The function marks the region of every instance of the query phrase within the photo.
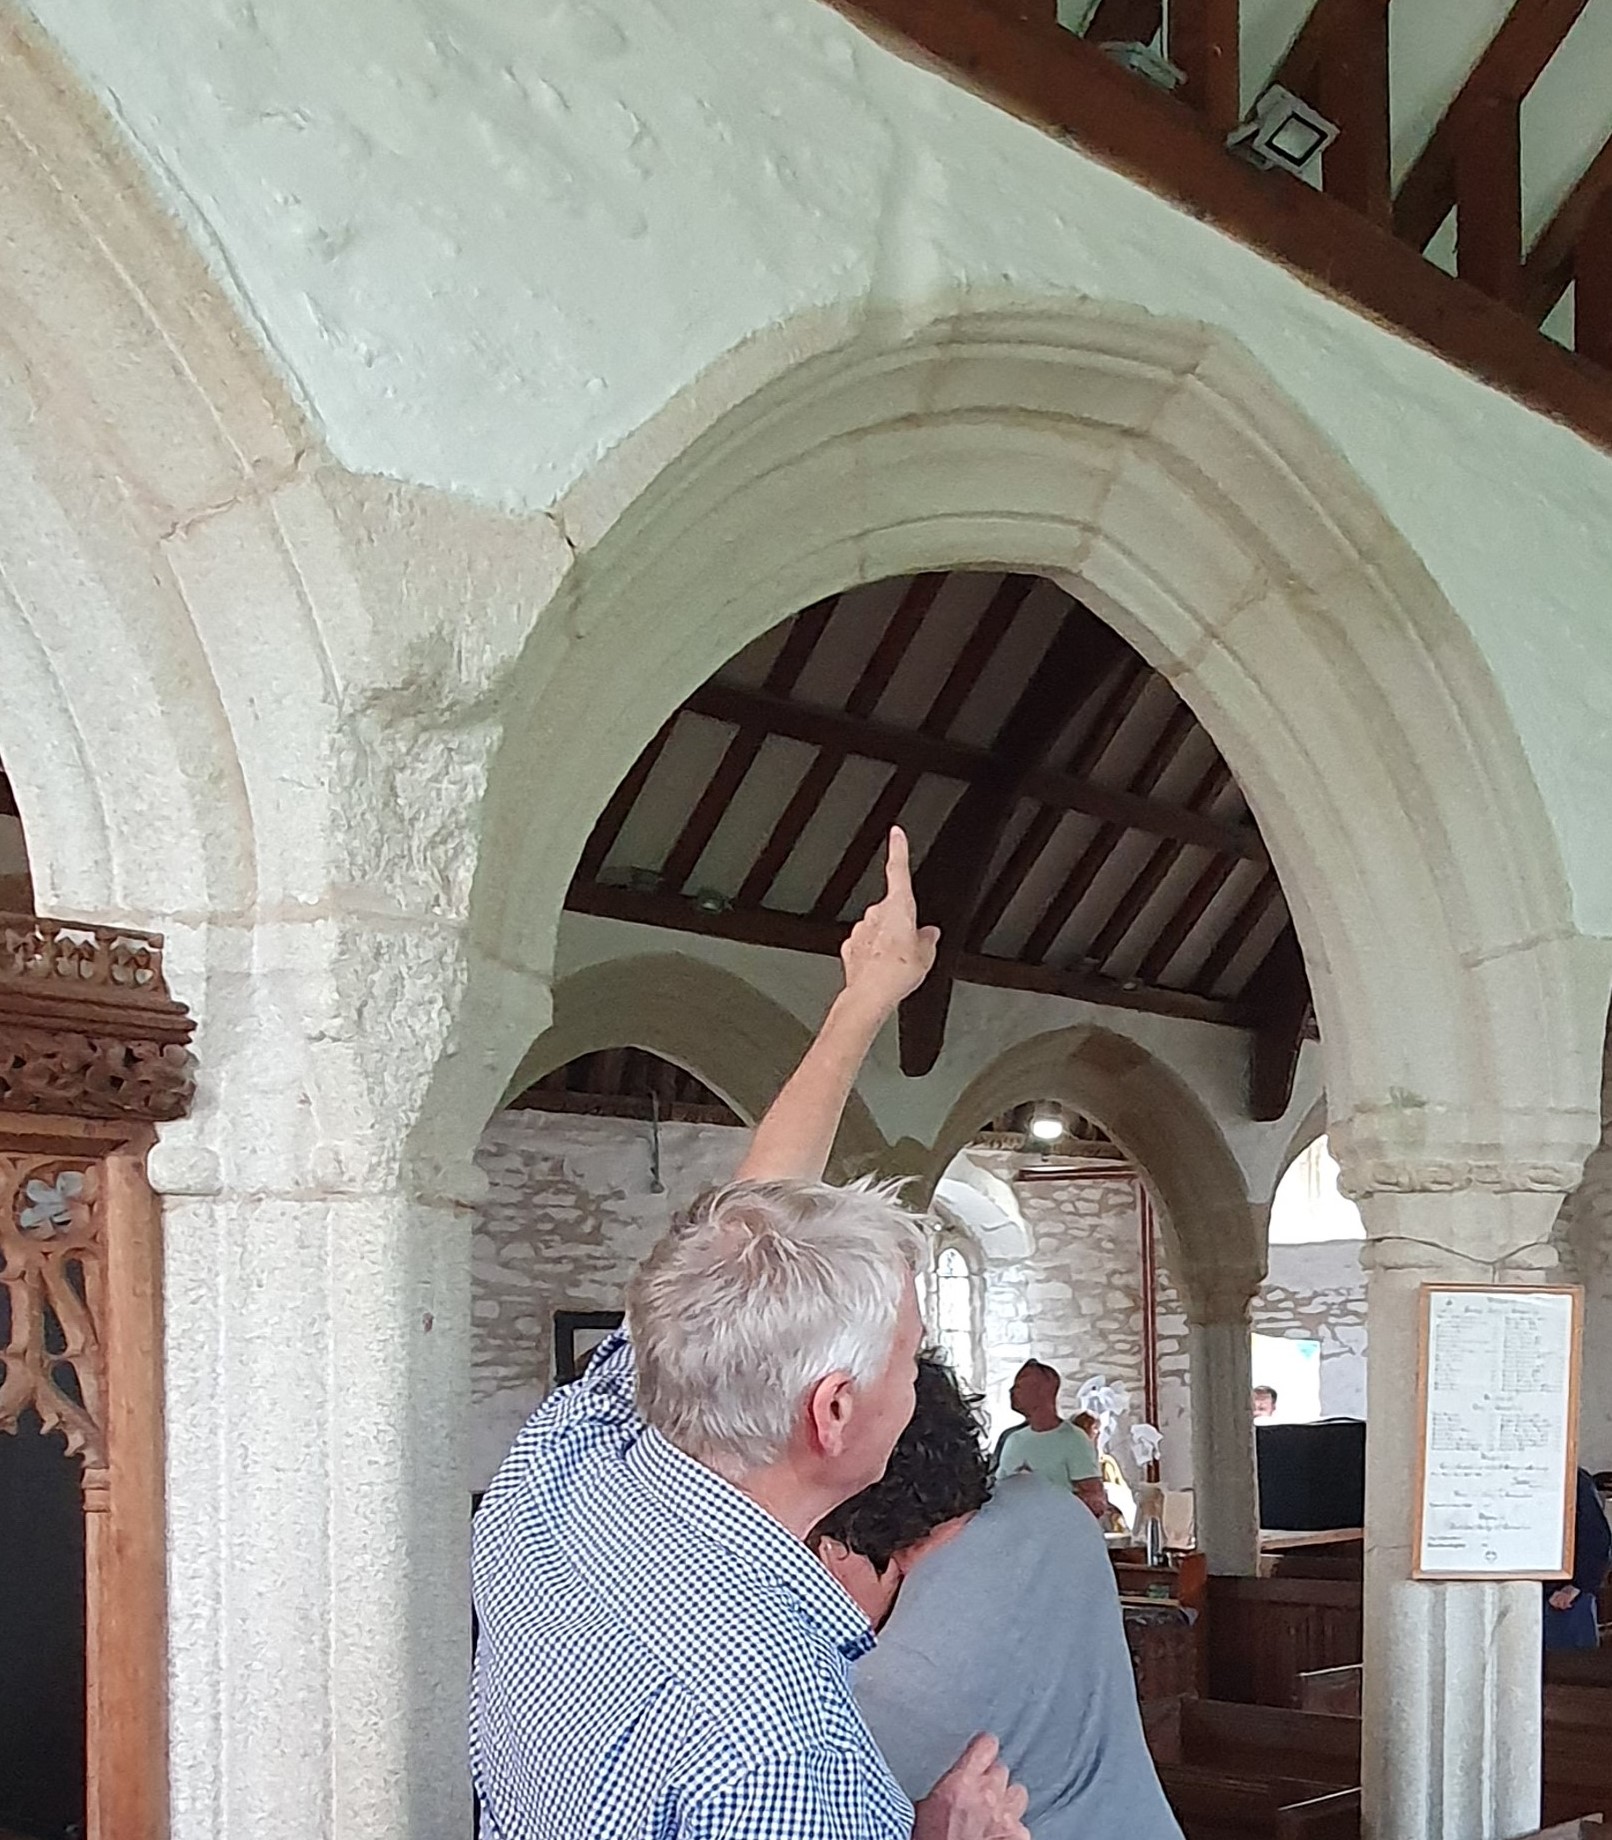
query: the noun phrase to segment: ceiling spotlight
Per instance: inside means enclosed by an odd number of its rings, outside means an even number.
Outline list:
[[[1099,48],[1112,60],[1161,90],[1172,92],[1185,82],[1185,72],[1170,62],[1149,44],[1139,41],[1112,41],[1102,43]]]
[[[1337,138],[1340,128],[1283,86],[1274,84],[1261,96],[1252,118],[1228,135],[1226,145],[1254,164],[1266,169],[1284,168],[1298,175]]]
[[[711,915],[719,915],[727,911],[731,905],[730,899],[721,891],[710,888],[701,888],[689,896],[690,904],[698,910]]]
[[[1065,1135],[1066,1129],[1063,1119],[1057,1114],[1049,1110],[1039,1110],[1030,1117],[1028,1125],[1029,1135],[1040,1143],[1051,1144]]]

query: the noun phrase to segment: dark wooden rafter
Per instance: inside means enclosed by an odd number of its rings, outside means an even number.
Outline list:
[[[1126,830],[1118,824],[1104,823],[1087,845],[1072,871],[1049,902],[1029,935],[1025,952],[1031,959],[1044,959],[1050,953],[1062,931],[1123,838]],[[1187,705],[1179,703],[1171,711],[1161,731],[1127,788],[1135,795],[1147,797],[1175,760],[1197,725]]]
[[[1315,106],[1341,130],[1337,140],[1322,157],[1324,191],[1386,230],[1392,220],[1388,0],[1322,0],[1318,10],[1322,39],[1315,80]]]
[[[848,750],[824,746],[798,785],[739,890],[740,906],[761,905],[839,772]],[[912,577],[846,703],[847,714],[864,718],[873,712],[945,581],[944,574],[931,573]]]
[[[1224,148],[1224,136],[1194,109],[1123,70],[1099,48],[1105,39],[1143,37],[1156,9],[1107,0],[1083,38],[1036,19],[1011,18],[988,0],[827,0],[909,55],[947,67],[963,81],[1035,125],[1073,140],[1081,149],[1297,272],[1322,289],[1604,446],[1612,446],[1612,378],[1601,366],[1542,337],[1509,303],[1442,271],[1420,253],[1454,204],[1459,98],[1400,194],[1391,229],[1373,214],[1378,180],[1361,181],[1359,203],[1297,187],[1287,174],[1259,172]],[[1482,93],[1532,83],[1584,0],[1520,0],[1480,65]],[[1333,173],[1380,172],[1380,133],[1333,160]],[[1377,112],[1374,50],[1358,71],[1339,76]]]
[[[966,788],[917,868],[913,881],[921,913],[942,931],[934,972],[900,1010],[902,1070],[914,1077],[929,1072],[940,1054],[955,979],[986,877],[1027,790],[1027,785],[1126,648],[1115,632],[1083,607],[1074,603],[1000,728],[991,751],[989,768]]]
[[[1193,987],[1200,995],[1211,996],[1234,960],[1248,942],[1279,896],[1280,887],[1273,869],[1264,875],[1245,899],[1235,915],[1207,955],[1194,980]]]
[[[582,853],[577,873],[580,878],[589,881],[598,875],[667,744],[676,722],[675,714],[663,725],[640,755],[605,805]]]
[[[1473,108],[1497,97],[1519,103],[1536,82],[1587,5],[1588,0],[1514,0],[1509,12],[1402,181],[1394,202],[1393,223],[1396,234],[1418,250],[1425,249],[1457,202],[1457,166],[1463,142],[1468,139],[1464,119]]]
[[[1143,867],[1132,880],[1094,938],[1085,954],[1099,969],[1107,971],[1109,961],[1131,931],[1186,847],[1179,840],[1167,839],[1155,846]],[[1215,803],[1233,781],[1229,766],[1217,755],[1189,792],[1185,803],[1188,809],[1203,810]]]
[[[1173,961],[1239,866],[1234,858],[1214,857],[1203,870],[1184,899],[1170,917],[1138,965],[1136,976],[1141,982],[1150,983],[1163,979]]]
[[[15,818],[20,816],[12,786],[4,771],[0,768],[0,815]]]
[[[1574,278],[1580,260],[1588,267],[1605,248],[1605,229],[1598,229],[1598,215],[1612,191],[1612,140],[1606,141],[1531,246],[1524,265],[1519,304],[1530,320],[1539,325],[1549,316]],[[1586,349],[1581,339],[1575,339],[1579,350],[1589,358],[1599,355]],[[1575,319],[1594,327],[1594,317],[1575,313]]]
[[[1168,57],[1184,73],[1183,100],[1201,115],[1211,128],[1224,135],[1232,131],[1241,120],[1240,69],[1240,0],[1171,0],[1168,22]]]
[[[652,1052],[634,1047],[617,1047],[582,1055],[541,1077],[510,1102],[510,1109],[541,1110],[573,1115],[618,1117],[639,1120],[737,1125],[742,1122],[721,1097],[688,1071]]]
[[[692,694],[673,720],[723,724],[709,777],[677,823],[652,840],[677,776],[663,730],[608,812],[613,839],[642,797],[640,864],[598,868],[575,877],[567,905],[579,912],[792,951],[835,954],[844,942],[847,916],[887,832],[915,798],[947,812],[928,846],[918,825],[915,876],[921,913],[943,933],[936,975],[901,1013],[902,1067],[920,1075],[938,1058],[956,982],[992,985],[1250,1029],[1270,1023],[1272,970],[1251,996],[1246,969],[1286,917],[1268,854],[1226,764],[1179,695],[1088,608],[1037,576],[1000,574],[935,606],[950,576],[916,577],[820,602],[776,638],[767,667],[746,681],[718,676]],[[747,864],[726,848],[712,889],[691,889],[736,792],[756,773],[781,795],[794,773],[785,813]],[[878,622],[870,655],[838,707],[798,701],[811,659],[869,645],[868,619]],[[620,1049],[590,1057],[584,1093],[556,1074],[543,1082],[562,1110],[597,1112],[627,1078]],[[812,823],[837,774],[854,758],[890,769],[851,812],[840,798],[824,825]],[[990,951],[1010,906],[1033,878],[1042,908],[1013,930],[1029,934],[1008,956]],[[956,738],[983,678],[996,723],[988,744]],[[1169,972],[1190,935],[1208,932],[1193,990]],[[790,737],[814,752],[804,774],[764,747],[771,736]],[[698,1102],[662,1084],[627,1096],[638,1109]],[[902,670],[924,621],[942,622],[918,669]],[[787,861],[793,894],[787,911],[768,903],[768,890]],[[1121,877],[1115,853],[1143,842]],[[1087,819],[1062,846],[1071,815]],[[1084,945],[1065,946],[1072,920]],[[839,825],[851,846],[829,844]]]
[[[1096,44],[1113,42],[1150,44],[1161,31],[1163,20],[1163,0],[1101,0],[1088,26],[1086,36]]]
[[[717,768],[694,807],[666,859],[663,869],[663,886],[680,892],[693,874],[716,829],[762,749],[769,731],[763,726],[742,727],[730,741]],[[764,678],[763,689],[772,696],[786,697],[802,675],[837,605],[838,596],[819,601],[795,618],[776,659]]]
[[[926,739],[943,739],[1010,630],[1036,582],[1035,576],[1006,575],[970,633],[919,726],[918,734]],[[812,910],[814,918],[836,918],[843,912],[924,775],[920,767],[899,764],[825,884]]]
[[[762,692],[713,681],[688,699],[689,711],[745,729],[757,724],[832,753],[837,768],[848,756],[883,761],[899,769],[891,784],[928,775],[971,783],[990,769],[991,751],[942,737],[767,696]],[[1052,828],[1070,811],[1251,860],[1266,861],[1265,847],[1253,826],[1220,820],[1164,800],[1101,785],[1088,777],[1097,754],[1113,734],[1101,724],[1094,738],[1100,743],[1064,767],[1043,766],[1027,776],[1027,795],[1046,806]],[[1115,683],[1116,713],[1122,717],[1152,678],[1139,662]],[[821,918],[840,913],[854,885],[830,911],[824,899],[815,910]]]
[[[1612,367],[1612,188],[1602,191],[1586,221],[1586,227],[1577,244],[1575,267],[1575,338],[1578,349],[1588,357]]]
[[[1302,950],[1291,922],[1281,932],[1245,990],[1244,1001],[1253,1019],[1249,1067],[1249,1111],[1255,1121],[1272,1122],[1283,1117],[1292,1099],[1301,1050],[1312,1019],[1312,1002]]]
[[[593,883],[573,883],[566,905],[574,911],[749,944],[829,956],[837,955],[850,927],[766,908],[731,908],[714,913],[683,898],[650,891]],[[1104,1006],[1246,1028],[1248,1014],[1239,1002],[1204,998],[1192,992],[1151,989],[1107,979],[1080,969],[1038,965],[966,952],[956,970],[959,981],[996,987],[1032,990]]]
[[[1460,278],[1511,305],[1521,298],[1522,267],[1521,98],[1511,94],[1490,94],[1470,97],[1456,123],[1455,186],[1457,205],[1457,271]]]
[[[974,913],[967,942],[969,950],[982,949],[1027,876],[1051,842],[1067,813],[1067,808],[1043,803],[1042,808],[1032,819]],[[1078,779],[1092,771],[1147,687],[1151,676],[1139,660],[1123,659],[1111,678],[1108,692],[1089,733],[1083,739],[1069,769],[1070,777]]]

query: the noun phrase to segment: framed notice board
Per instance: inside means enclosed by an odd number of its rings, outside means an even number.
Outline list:
[[[1574,1287],[1492,1287],[1430,1283],[1422,1287],[1418,1391],[1419,1450],[1412,1576],[1423,1579],[1555,1579],[1569,1576],[1572,1568],[1582,1292]]]

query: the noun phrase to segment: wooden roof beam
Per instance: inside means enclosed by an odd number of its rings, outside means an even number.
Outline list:
[[[1335,198],[1296,185],[1287,174],[1261,172],[1235,156],[1192,110],[1120,68],[1091,41],[1058,28],[1010,20],[985,0],[825,0],[874,32],[898,53],[947,68],[964,84],[1179,205],[1207,223],[1297,272],[1313,285],[1604,446],[1612,447],[1612,380],[1597,366],[1541,337],[1509,307],[1438,269],[1400,238]],[[1540,6],[1580,6],[1583,0],[1539,0]]]
[[[1523,263],[1521,308],[1536,325],[1548,318],[1573,279],[1581,249],[1587,261],[1593,255],[1596,238],[1595,216],[1612,188],[1612,139],[1606,141],[1537,238]],[[1574,342],[1583,355],[1594,356],[1580,336]]]
[[[718,766],[694,806],[663,867],[663,884],[670,889],[681,890],[692,876],[701,857],[768,737],[764,727],[741,727],[729,743]],[[783,644],[763,681],[764,690],[773,695],[788,696],[806,668],[840,599],[833,595],[806,608],[792,622]]]
[[[1270,869],[1252,889],[1208,953],[1194,981],[1194,988],[1202,995],[1209,996],[1280,894],[1280,885],[1274,869]]]
[[[1072,606],[997,733],[987,764],[959,798],[915,871],[914,884],[919,912],[942,933],[935,966],[925,983],[902,1004],[899,1020],[902,1069],[913,1078],[932,1070],[943,1045],[952,989],[971,922],[991,867],[1026,792],[1027,779],[1043,764],[1083,705],[1093,697],[1126,646],[1114,630],[1078,604]]]
[[[1150,44],[1158,35],[1163,25],[1163,0],[1101,0],[1086,30],[1085,37],[1095,44],[1115,42]]]
[[[1509,13],[1439,121],[1430,138],[1405,175],[1393,204],[1394,233],[1418,250],[1424,250],[1457,202],[1457,161],[1464,137],[1463,117],[1475,103],[1498,97],[1519,103],[1535,83],[1587,5],[1587,0],[1514,0]]]
[[[1042,801],[1042,808],[1031,819],[975,913],[967,943],[970,950],[981,950],[1039,859],[1050,844],[1068,813],[1065,808]],[[1139,659],[1126,659],[1121,662],[1103,702],[1067,771],[1076,778],[1095,770],[1154,676]]]
[[[843,765],[847,750],[820,743],[822,750],[794,792],[740,888],[741,905],[761,905]],[[847,712],[854,717],[870,716],[906,653],[946,580],[945,573],[929,572],[911,578],[847,701]]]
[[[991,750],[767,695],[762,692],[713,680],[689,698],[686,708],[696,714],[743,728],[757,727],[831,751],[837,764],[848,756],[883,761],[916,776],[927,774],[973,783],[990,769]],[[1085,777],[1094,761],[1064,767],[1040,766],[1025,776],[1025,795],[1060,815],[1073,812],[1246,860],[1266,862],[1267,851],[1254,826],[1210,818],[1163,800],[1097,785]],[[1135,688],[1139,689],[1149,675],[1144,670]]]
[[[998,585],[954,661],[917,731],[925,739],[943,740],[976,684],[1006,637],[1039,578],[1010,574]],[[812,911],[817,918],[838,918],[884,845],[891,827],[899,822],[906,804],[922,779],[922,770],[905,764],[891,776],[822,889]]]
[[[1047,905],[1031,931],[1025,947],[1025,955],[1033,961],[1046,960],[1072,915],[1122,840],[1125,826],[1104,822],[1087,845],[1076,865]],[[1177,757],[1196,728],[1196,719],[1185,703],[1178,703],[1134,776],[1130,789],[1134,796],[1147,796]]]
[[[1289,921],[1249,983],[1243,1001],[1254,1021],[1249,1067],[1249,1111],[1255,1121],[1274,1122],[1284,1115],[1292,1100],[1301,1051],[1308,1032],[1312,1011],[1311,994],[1302,952],[1295,930]]]
[[[733,908],[713,914],[682,897],[597,883],[576,882],[567,896],[566,906],[571,911],[779,949],[836,957],[849,930],[848,926],[764,908]],[[964,952],[956,971],[958,981],[996,987],[1032,990],[1098,1005],[1242,1028],[1248,1027],[1247,1013],[1240,1004],[1104,978],[1086,971],[1029,964]]]
[[[645,747],[607,802],[594,826],[580,858],[577,875],[585,879],[594,879],[601,870],[670,738],[677,719],[675,712]]]

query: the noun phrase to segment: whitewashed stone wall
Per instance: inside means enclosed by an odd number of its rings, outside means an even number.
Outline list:
[[[555,1309],[619,1309],[631,1271],[668,1223],[673,1208],[731,1175],[747,1138],[730,1127],[673,1124],[661,1127],[663,1194],[650,1192],[649,1127],[624,1121],[511,1110],[496,1115],[484,1135],[477,1158],[491,1185],[474,1240],[471,1486],[484,1488],[518,1428],[553,1381],[552,1317]],[[1015,1186],[1034,1247],[1030,1259],[1005,1263],[982,1260],[984,1385],[993,1434],[1013,1421],[1006,1399],[1013,1375],[1032,1354],[1065,1375],[1064,1408],[1072,1412],[1079,1384],[1097,1372],[1128,1387],[1141,1416],[1142,1376],[1140,1223],[1134,1183],[1120,1179]],[[1255,1306],[1254,1327],[1263,1334],[1303,1336],[1322,1343],[1322,1403],[1325,1413],[1364,1412],[1365,1291],[1355,1242],[1273,1247],[1271,1276]],[[1160,1408],[1167,1485],[1188,1486],[1191,1480],[1191,1425],[1185,1321],[1167,1271],[1160,1269]],[[1012,1158],[987,1151],[977,1159],[1000,1176],[1011,1175]]]
[[[1324,1416],[1365,1416],[1366,1397],[1366,1292],[1360,1257],[1361,1242],[1350,1240],[1271,1246],[1269,1275],[1253,1303],[1250,1329],[1261,1335],[1319,1341],[1321,1349],[1321,1411]],[[1165,1438],[1163,1472],[1166,1487],[1191,1486],[1192,1425],[1186,1317],[1167,1270],[1161,1266],[1159,1295],[1160,1429]]]
[[[1105,1181],[1019,1184],[1017,1193],[1035,1250],[1023,1265],[986,1267],[985,1333],[988,1402],[994,1429],[1011,1422],[1005,1396],[1016,1368],[1031,1354],[1047,1361],[1065,1375],[1064,1407],[1072,1411],[1075,1393],[1086,1378],[1098,1373],[1129,1388],[1139,1418],[1142,1410],[1141,1245],[1136,1189],[1128,1178]],[[1251,1328],[1262,1334],[1320,1341],[1322,1410],[1327,1416],[1365,1414],[1365,1291],[1357,1241],[1272,1247],[1269,1277],[1255,1302]],[[1192,1437],[1186,1320],[1160,1246],[1158,1281],[1159,1427],[1164,1436],[1162,1473],[1167,1487],[1190,1487]],[[1012,1158],[975,1152],[977,1159],[1003,1177],[1011,1173]],[[1122,1437],[1114,1453],[1131,1469]]]
[[[669,1124],[660,1127],[662,1193],[651,1192],[649,1125],[521,1110],[499,1112],[486,1127],[477,1158],[491,1185],[473,1240],[471,1488],[485,1488],[518,1429],[553,1382],[553,1311],[560,1309],[620,1309],[631,1272],[668,1225],[673,1211],[707,1188],[731,1178],[749,1135],[733,1127]]]

